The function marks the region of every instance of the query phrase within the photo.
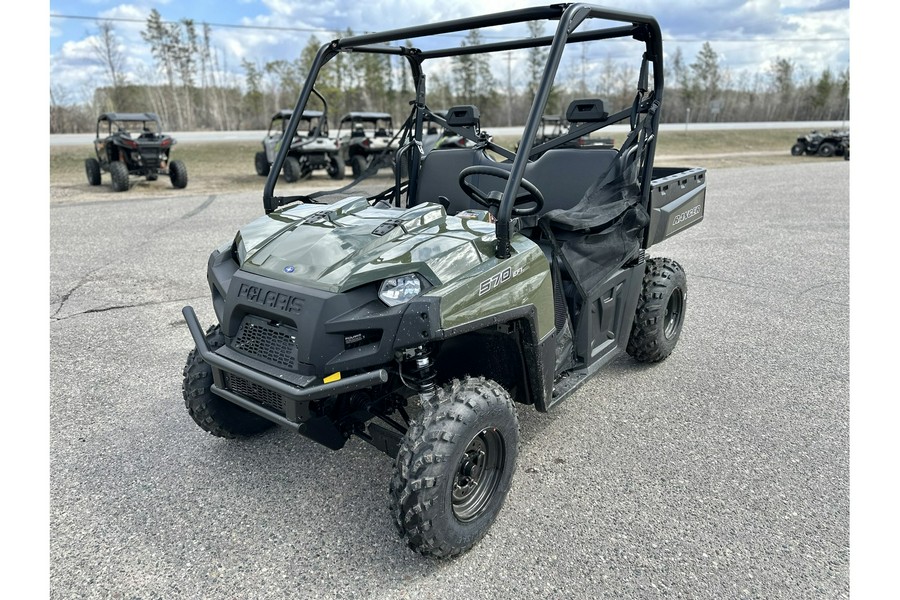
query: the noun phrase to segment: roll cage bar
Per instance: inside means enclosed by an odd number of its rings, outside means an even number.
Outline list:
[[[288,124],[286,135],[293,135],[311,94],[321,97],[313,86],[322,67],[341,52],[378,53],[405,57],[410,65],[416,93],[412,115],[414,123],[408,120],[403,129],[413,127],[415,143],[410,145],[411,161],[416,165],[421,158],[422,124],[425,111],[425,76],[421,64],[430,59],[543,47],[549,47],[547,62],[526,121],[520,145],[515,155],[463,128],[448,128],[493,150],[501,149],[501,154],[512,160],[510,175],[503,191],[496,222],[496,257],[510,257],[510,238],[515,233],[512,216],[513,204],[528,161],[531,156],[601,128],[605,123],[583,123],[557,139],[533,147],[547,101],[566,44],[629,37],[645,43],[645,49],[634,107],[607,117],[605,125],[628,117],[633,131],[643,113],[649,121],[646,126],[649,133],[640,177],[643,206],[648,207],[652,167],[659,122],[659,107],[664,92],[662,39],[658,22],[652,16],[620,11],[589,4],[575,3],[528,8],[337,39],[320,46]],[[417,38],[525,22],[536,20],[558,21],[554,35],[430,50],[388,44]],[[265,184],[263,201],[266,214],[289,202],[310,200],[307,196],[274,197],[274,188],[288,152],[288,145],[281,145]],[[576,32],[577,28],[589,18],[628,24],[619,26]],[[407,198],[416,192],[418,169],[413,169],[408,182]],[[648,91],[648,63],[653,65],[653,90],[647,99],[643,97]],[[446,121],[433,113],[436,121],[446,126]]]

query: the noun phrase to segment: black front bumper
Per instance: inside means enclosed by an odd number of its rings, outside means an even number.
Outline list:
[[[317,380],[314,376],[294,377],[294,383],[290,383],[272,374],[261,372],[224,355],[218,351],[212,350],[207,343],[200,323],[192,307],[185,306],[182,312],[200,356],[212,368],[214,381],[211,387],[212,393],[272,422],[305,435],[329,447],[340,448],[343,444],[344,438],[327,419],[312,414],[309,407],[312,401],[379,385],[388,382],[388,372],[381,368],[358,374],[330,383],[313,383]],[[284,414],[259,402],[228,389],[225,382],[227,376],[233,376],[277,394]]]

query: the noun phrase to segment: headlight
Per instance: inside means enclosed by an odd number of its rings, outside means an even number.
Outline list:
[[[383,281],[380,288],[378,296],[387,306],[396,306],[407,302],[422,292],[422,282],[416,274],[407,274],[396,277],[389,278]]]
[[[239,265],[241,265],[246,257],[246,250],[240,232],[238,232],[235,237],[230,248],[232,259]]]

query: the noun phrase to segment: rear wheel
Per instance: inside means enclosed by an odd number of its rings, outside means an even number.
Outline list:
[[[170,179],[173,187],[180,189],[185,188],[188,183],[188,175],[186,167],[183,162],[179,160],[175,160],[170,163],[169,170]]]
[[[791,154],[794,156],[800,156],[805,152],[806,148],[803,144],[798,143],[793,145],[791,149]]]
[[[298,181],[301,177],[301,168],[298,158],[289,155],[285,160],[283,168],[283,173],[285,180],[290,183]]]
[[[687,293],[686,276],[681,266],[673,260],[666,258],[654,258],[648,260],[644,277],[642,292],[638,302],[634,323],[627,347],[627,352],[639,362],[658,362],[669,356],[674,349],[680,336],[685,316]]]
[[[365,157],[361,155],[356,155],[350,158],[351,163],[351,167],[354,178],[358,178],[365,170],[367,166],[367,161]]]
[[[217,437],[232,438],[256,434],[272,427],[273,423],[211,393],[210,388],[213,381],[211,368],[200,356],[195,348],[189,354],[183,372],[183,381],[182,388],[185,405],[192,419],[204,430]],[[207,330],[206,340],[213,351],[226,343],[219,326],[212,326]]]
[[[101,184],[101,170],[99,162],[96,158],[89,158],[85,160],[85,167],[87,179],[90,185],[96,186]]]
[[[819,147],[817,153],[819,156],[826,157],[830,157],[834,154],[836,149],[834,144],[827,142],[823,142]]]
[[[257,152],[255,156],[255,165],[256,173],[260,176],[266,176],[269,174],[270,168],[265,152]]]
[[[332,155],[330,158],[329,164],[326,168],[326,171],[331,178],[337,180],[343,179],[345,175],[345,164],[342,158],[338,155]]]
[[[115,191],[119,192],[128,190],[129,186],[129,174],[127,166],[124,163],[116,161],[110,163],[109,170],[112,182],[112,186]]]
[[[441,558],[457,555],[471,548],[484,536],[499,512],[507,495],[515,469],[519,436],[517,416],[511,398],[504,388],[494,381],[480,377],[457,380],[440,392],[437,401],[425,407],[419,418],[411,424],[398,453],[390,486],[392,516],[398,531],[412,549],[424,555]]]

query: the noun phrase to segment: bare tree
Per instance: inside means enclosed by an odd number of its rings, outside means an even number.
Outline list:
[[[111,110],[121,110],[123,101],[122,89],[127,83],[127,78],[125,74],[125,56],[113,26],[110,21],[98,21],[97,26],[97,36],[90,39],[92,49],[98,63],[103,67],[107,81],[111,91],[109,98]]]

